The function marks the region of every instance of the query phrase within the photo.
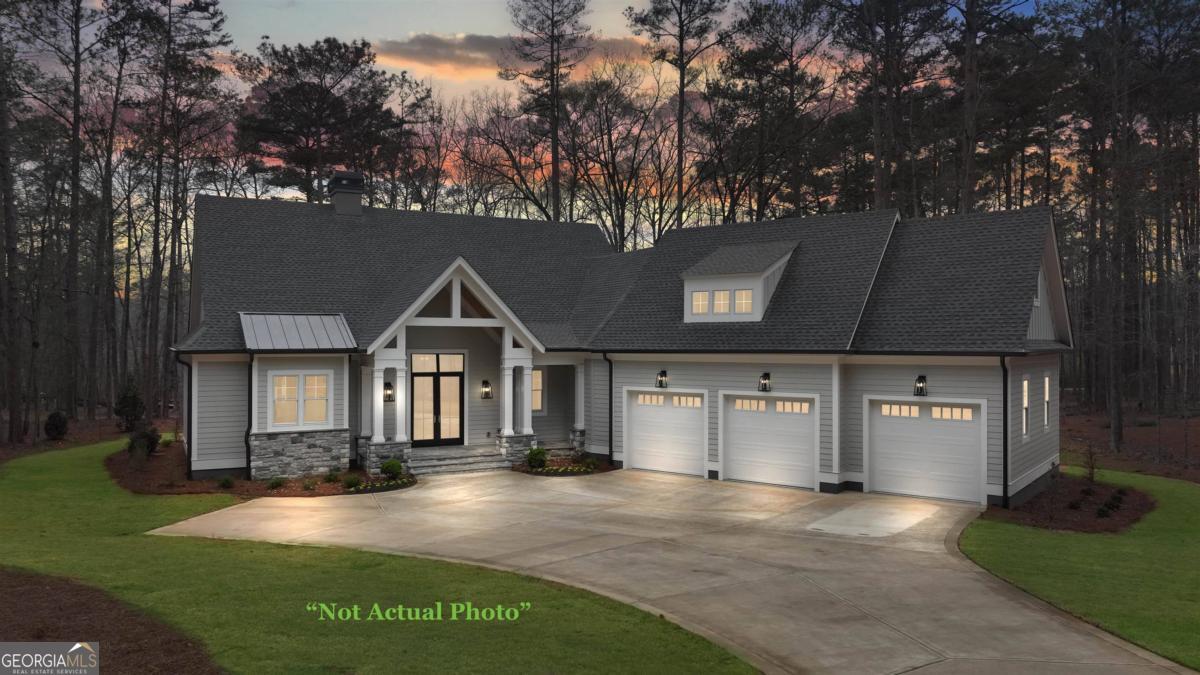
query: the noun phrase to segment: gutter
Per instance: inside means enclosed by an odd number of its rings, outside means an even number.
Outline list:
[[[246,476],[246,480],[252,480],[250,435],[253,424],[253,384],[255,352],[248,350],[249,358],[247,376],[247,424],[244,439],[245,446]]]
[[[192,364],[181,359],[181,355],[176,352],[176,362],[187,368],[187,394],[186,398],[187,404],[184,411],[185,419],[185,437],[184,442],[186,450],[186,457],[187,461],[186,476],[189,481],[193,479],[192,470],[193,431],[192,426],[192,408],[194,404],[192,399],[193,383],[193,369]]]
[[[603,358],[608,364],[609,393],[608,400],[608,432],[609,460],[610,466],[614,460],[614,374],[614,363],[605,351]]]
[[[1006,357],[1000,357],[1000,363],[1002,374],[1002,412],[1003,416],[1002,433],[1002,459],[1003,465],[1002,508],[1009,509],[1009,427],[1010,423],[1009,414],[1009,371]]]

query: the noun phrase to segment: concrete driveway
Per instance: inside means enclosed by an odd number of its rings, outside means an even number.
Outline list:
[[[509,472],[427,477],[415,488],[378,495],[258,499],[156,530],[160,534],[246,539],[296,544],[341,546],[466,561],[556,580],[607,595],[664,616],[729,648],[768,672],[920,673],[1148,673],[1182,669],[1059,612],[990,576],[957,553],[956,535],[979,509],[968,505],[859,493],[823,495],[805,491],[628,470],[592,476],[540,478]]]

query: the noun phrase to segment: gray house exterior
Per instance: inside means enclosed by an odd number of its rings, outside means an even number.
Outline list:
[[[653,249],[614,254],[596,226],[364,208],[354,179],[334,182],[332,205],[201,197],[197,202],[191,331],[175,348],[187,370],[187,446],[193,475],[246,473],[255,478],[314,474],[358,465],[374,471],[386,458],[401,457],[417,472],[505,468],[535,444],[608,456],[621,466],[827,491],[864,490],[1008,505],[1034,494],[1059,462],[1059,375],[1061,354],[1073,346],[1051,216],[1044,208],[910,221],[886,211],[691,228],[669,233]]]

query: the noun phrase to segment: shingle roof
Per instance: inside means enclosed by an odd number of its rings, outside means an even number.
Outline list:
[[[245,348],[252,351],[353,351],[357,349],[357,344],[342,314],[285,314],[241,313],[240,317]]]
[[[799,243],[795,238],[777,241],[758,242],[747,244],[721,246],[682,273],[683,278],[693,277],[745,274],[761,274],[781,259],[792,252]]]
[[[1026,338],[1045,242],[1051,231],[1051,213],[1045,208],[1030,208],[1017,211],[972,214],[931,219],[902,221],[896,228],[853,341],[852,350],[871,352],[1018,353],[1027,351]]]

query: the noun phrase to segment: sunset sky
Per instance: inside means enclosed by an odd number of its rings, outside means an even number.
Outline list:
[[[509,86],[496,78],[496,61],[506,43],[511,27],[505,0],[223,0],[221,5],[228,17],[226,28],[238,49],[252,51],[264,34],[279,43],[309,42],[330,35],[346,40],[365,37],[377,48],[380,64],[396,70],[404,69],[420,79],[432,77],[435,88],[448,97],[458,96],[486,86]],[[631,3],[640,7],[646,0],[592,0],[587,21],[599,38],[598,49],[622,54],[639,49],[627,29],[622,10]]]

